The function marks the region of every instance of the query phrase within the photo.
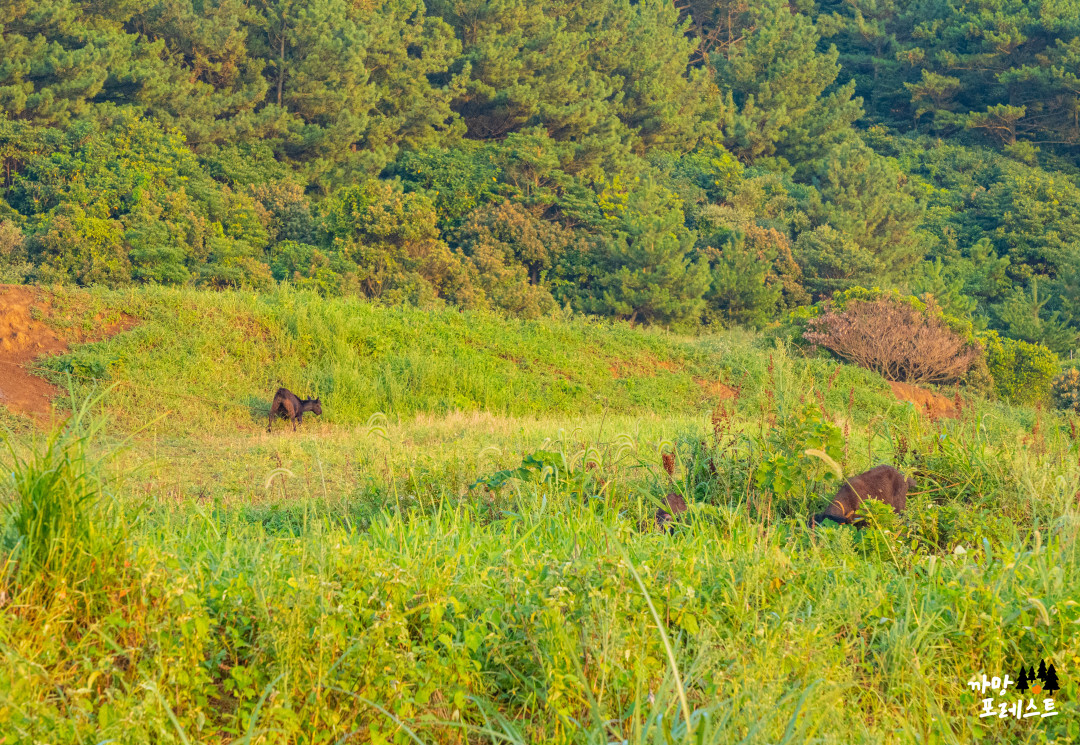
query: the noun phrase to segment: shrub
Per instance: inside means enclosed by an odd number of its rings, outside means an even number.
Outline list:
[[[65,206],[40,222],[40,227],[29,243],[31,257],[38,266],[37,279],[41,281],[68,280],[87,285],[121,286],[131,281],[130,259],[124,241],[123,225],[117,220],[93,217],[77,206]]]
[[[25,238],[19,227],[12,220],[0,220],[0,261],[9,261],[17,257],[21,257],[23,250]]]
[[[491,160],[489,148],[474,142],[465,141],[458,147],[448,149],[437,147],[420,150],[411,150],[404,153],[388,171],[389,175],[399,177],[408,192],[418,191],[432,197],[440,228],[447,229],[460,225],[472,211],[495,200],[500,170]]]
[[[999,336],[994,332],[989,332],[983,336],[987,365],[994,382],[994,390],[1000,398],[1016,403],[1031,403],[1046,399],[1055,375],[1061,365],[1056,354],[1044,346]]]
[[[10,220],[0,220],[0,283],[22,283],[32,271],[32,265],[26,261],[25,238],[23,233],[17,224]]]
[[[936,319],[970,343],[976,342],[976,329],[971,320],[950,314],[944,311],[937,298],[932,295],[903,295],[895,290],[882,290],[877,287],[869,288],[858,286],[846,290],[834,293],[831,299],[832,307],[839,310],[846,308],[848,303],[859,300],[872,301],[884,298],[907,306],[922,314]],[[819,303],[817,307],[821,308],[823,304]]]
[[[1052,380],[1052,394],[1055,405],[1059,408],[1068,409],[1080,413],[1080,370],[1074,367],[1061,373]]]
[[[347,273],[355,274],[359,290],[368,297],[389,304],[404,302],[425,306],[446,300],[469,308],[480,303],[460,253],[452,251],[440,237],[435,210],[430,198],[420,193],[405,193],[397,183],[369,180],[361,184],[341,188],[322,204],[322,227],[333,251],[353,266]]]
[[[806,502],[819,474],[821,480],[830,481],[837,475],[825,465],[829,462],[822,455],[835,462],[843,457],[843,438],[840,428],[829,420],[818,406],[812,402],[783,420],[770,430],[761,443],[761,458],[755,469],[753,477],[758,488],[764,492],[771,492],[782,499],[781,514],[803,514],[807,508]]]
[[[586,240],[572,230],[535,216],[519,205],[505,202],[501,204],[484,206],[470,213],[456,234],[456,241],[476,268],[476,284],[482,289],[493,306],[519,317],[534,318],[558,307],[551,291],[564,282],[554,274],[567,252],[585,256],[589,247]]]
[[[980,357],[979,344],[951,328],[933,302],[914,304],[896,296],[883,294],[872,300],[844,298],[841,308],[831,301],[823,306],[823,313],[807,320],[807,329],[803,335],[806,340],[829,350],[842,359],[877,372],[887,379],[912,383],[944,383],[960,380]]]

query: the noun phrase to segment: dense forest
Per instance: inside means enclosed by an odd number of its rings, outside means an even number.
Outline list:
[[[842,289],[873,285],[915,295],[932,293],[945,311],[981,328],[1071,354],[1080,323],[1080,11],[1066,0],[685,0],[245,0],[7,0],[0,16],[0,280],[119,286],[148,283],[260,289],[284,280],[329,295],[361,295],[383,303],[448,304],[530,317],[564,309],[686,329],[708,324],[761,326]]]

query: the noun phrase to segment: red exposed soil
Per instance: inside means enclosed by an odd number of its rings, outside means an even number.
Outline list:
[[[949,418],[959,418],[959,413],[954,402],[948,398],[924,389],[908,384],[890,381],[889,385],[893,393],[899,400],[911,402],[921,411],[926,414],[932,419]]]
[[[40,422],[47,420],[52,413],[51,399],[59,392],[56,387],[28,371],[34,361],[41,357],[66,352],[69,343],[79,343],[99,340],[128,329],[135,324],[135,319],[122,314],[119,321],[102,325],[104,320],[100,315],[92,319],[92,330],[88,332],[82,329],[81,324],[74,324],[59,330],[47,321],[71,321],[70,311],[55,309],[52,295],[44,290],[31,286],[0,285],[0,404],[13,412],[28,415]]]
[[[701,387],[708,396],[713,397],[721,401],[732,399],[737,396],[737,391],[729,386],[719,381],[709,381],[702,379],[695,379],[694,382]]]

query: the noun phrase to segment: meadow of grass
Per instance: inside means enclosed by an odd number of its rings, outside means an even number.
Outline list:
[[[624,325],[595,321],[509,321],[455,310],[429,311],[412,308],[383,308],[351,300],[320,300],[317,295],[283,290],[265,295],[154,290],[93,294],[88,309],[120,308],[140,321],[136,328],[112,339],[79,348],[54,367],[123,383],[109,398],[127,426],[137,426],[166,411],[188,408],[171,423],[174,430],[258,427],[277,387],[282,384],[302,396],[322,396],[327,422],[339,425],[362,423],[375,411],[391,417],[469,411],[516,415],[662,411],[684,413],[698,410],[725,367],[701,346],[660,331],[632,330]],[[227,404],[220,408],[187,405],[184,395],[199,396]]]
[[[0,743],[286,743],[393,742],[862,743],[1077,742],[1080,663],[1080,454],[1071,423],[1053,413],[964,398],[961,418],[932,422],[890,396],[884,381],[864,371],[803,355],[743,331],[692,338],[570,319],[526,323],[448,311],[388,309],[288,292],[264,295],[156,291],[70,295],[71,315],[121,309],[140,321],[134,329],[48,363],[61,384],[64,370],[109,382],[71,378],[73,418],[48,436],[9,418],[0,582]],[[828,452],[847,475],[879,462],[895,462],[920,482],[903,519],[874,510],[875,528],[805,528],[835,487],[828,465],[805,449]],[[1011,673],[1040,659],[1053,660],[1059,675],[1058,716],[1023,720],[979,717],[981,699],[966,687],[972,676]],[[280,382],[302,395],[322,394],[326,415],[293,432],[283,421],[269,436],[259,410]],[[639,526],[669,490],[683,491],[693,508],[670,536]],[[492,477],[533,455],[548,465],[507,480]],[[660,467],[662,451],[677,455],[673,476]]]

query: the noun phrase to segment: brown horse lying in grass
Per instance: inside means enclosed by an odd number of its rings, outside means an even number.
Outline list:
[[[862,521],[855,518],[855,513],[865,499],[875,499],[883,502],[891,507],[898,513],[902,513],[906,507],[906,496],[909,490],[915,487],[915,482],[890,465],[879,465],[863,473],[850,478],[842,485],[833,501],[823,512],[813,516],[810,521],[811,528],[826,519],[842,524],[852,524],[861,527]]]

